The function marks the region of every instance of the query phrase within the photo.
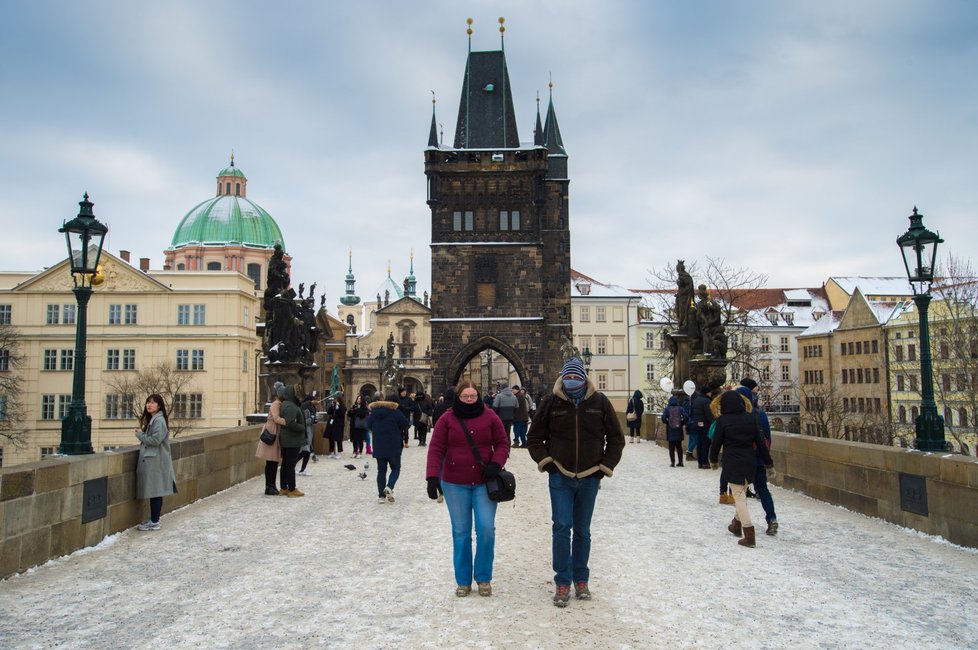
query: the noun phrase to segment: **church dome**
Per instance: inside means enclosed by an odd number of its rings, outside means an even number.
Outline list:
[[[210,246],[239,245],[251,248],[272,249],[278,241],[286,251],[285,243],[278,225],[268,212],[246,197],[247,179],[242,171],[235,167],[233,157],[230,166],[222,170],[217,177],[217,196],[203,201],[188,212],[179,223],[171,242],[171,249],[187,246]]]

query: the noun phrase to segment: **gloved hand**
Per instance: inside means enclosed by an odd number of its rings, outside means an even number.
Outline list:
[[[427,494],[430,499],[437,500],[442,492],[440,481],[437,477],[429,477],[427,480]]]
[[[548,473],[554,473],[558,471],[556,464],[552,460],[542,468]]]
[[[489,462],[484,466],[482,473],[484,479],[489,480],[493,479],[497,477],[502,468],[498,463],[494,462]]]
[[[773,480],[777,475],[777,473],[773,465],[766,466],[766,472],[768,480]]]
[[[716,470],[720,469],[719,468],[719,464],[717,463],[711,463],[711,469]]]
[[[600,470],[591,475],[595,478],[595,479],[599,481],[603,479],[606,476],[603,471]]]

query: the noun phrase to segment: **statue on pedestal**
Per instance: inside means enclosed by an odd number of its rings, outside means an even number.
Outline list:
[[[693,303],[694,285],[691,275],[686,271],[685,267],[684,260],[678,260],[676,269],[677,273],[676,313],[677,321],[677,331],[682,334],[688,334],[690,323],[689,314]]]
[[[702,354],[718,358],[725,358],[727,350],[727,339],[722,322],[721,307],[716,301],[710,298],[706,285],[702,284],[698,288],[699,302],[696,303],[696,321],[702,339]]]

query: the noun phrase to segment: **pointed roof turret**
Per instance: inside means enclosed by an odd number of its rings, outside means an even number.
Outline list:
[[[436,148],[439,146],[439,142],[437,130],[437,126],[435,110],[435,106],[436,100],[434,91],[432,91],[432,116],[429,135],[428,146]]]
[[[469,27],[469,50],[463,82],[454,145],[455,149],[519,148],[519,141],[512,95],[504,51],[471,52],[471,27]]]
[[[406,279],[404,295],[408,297],[416,297],[416,285],[417,283],[413,268],[413,249],[410,255],[410,267],[409,274]]]
[[[548,160],[549,171],[547,176],[554,179],[568,179],[568,173],[567,154],[563,144],[554,108],[552,95],[553,82],[549,82],[550,97],[544,129],[544,144],[549,151]]]
[[[349,264],[348,273],[346,276],[346,294],[340,298],[340,302],[344,305],[349,306],[353,306],[360,303],[360,297],[355,295],[355,277],[352,270],[352,248],[348,252],[349,258]]]
[[[538,91],[536,101],[537,106],[536,117],[536,122],[534,132],[534,146],[545,146],[544,130],[541,124],[540,111],[540,99]]]

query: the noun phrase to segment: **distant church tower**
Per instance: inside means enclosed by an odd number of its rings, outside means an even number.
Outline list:
[[[428,203],[432,220],[432,378],[434,395],[457,382],[468,362],[488,348],[507,357],[523,383],[535,391],[549,392],[563,364],[562,344],[570,341],[570,255],[567,160],[551,99],[545,123],[541,128],[538,103],[534,143],[519,141],[504,50],[472,52],[470,27],[468,56],[464,74],[454,144],[451,148],[439,145],[434,108],[425,159]]]

